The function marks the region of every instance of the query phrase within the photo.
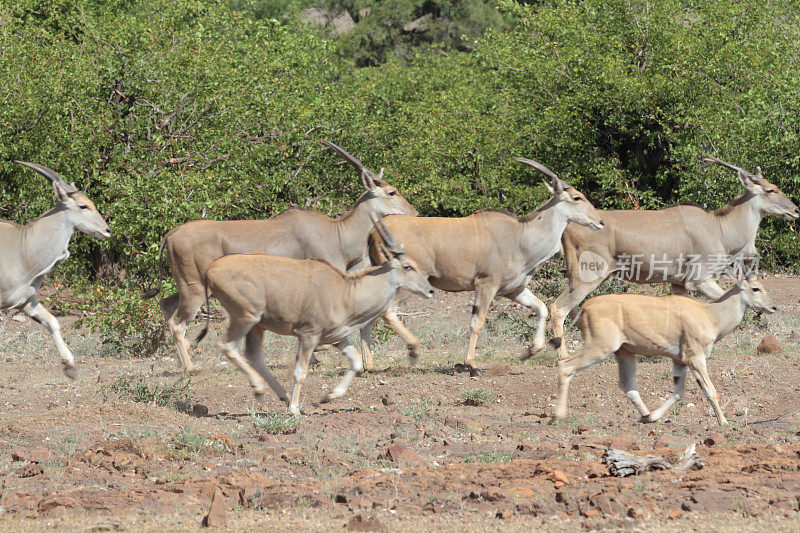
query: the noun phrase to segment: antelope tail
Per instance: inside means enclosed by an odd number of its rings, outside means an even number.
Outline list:
[[[207,310],[206,317],[206,322],[204,327],[198,335],[195,340],[195,344],[200,343],[204,338],[207,334],[209,329],[210,321],[211,316],[209,304],[209,295],[208,280],[206,275],[204,273],[203,278],[203,282],[205,295],[206,309]]]
[[[166,244],[166,234],[160,245],[157,263],[159,266],[159,272],[157,280],[156,282],[155,278],[146,291],[142,293],[141,297],[144,301],[153,298],[161,291],[163,284],[163,277],[164,271],[162,267],[163,263],[162,262],[163,254]],[[157,282],[157,287],[152,285]]]

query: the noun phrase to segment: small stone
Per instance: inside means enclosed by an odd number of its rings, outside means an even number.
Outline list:
[[[13,461],[24,461],[27,459],[25,451],[21,449],[15,449],[11,451],[11,457]]]
[[[203,417],[208,416],[209,410],[207,406],[200,404],[193,404],[190,413],[191,416],[196,417]]]
[[[639,447],[635,437],[629,434],[624,433],[616,436],[608,440],[606,445],[610,448],[626,451],[635,450],[639,450]]]
[[[397,404],[397,399],[394,393],[390,392],[386,394],[381,398],[381,403],[384,405],[388,406],[392,406]]]
[[[394,462],[399,464],[423,462],[423,458],[416,452],[403,444],[398,443],[389,446],[386,452],[386,456]]]
[[[19,477],[24,478],[33,477],[44,473],[42,466],[37,463],[32,462],[22,468],[19,473]]]
[[[682,513],[682,510],[680,509],[676,509],[668,514],[668,518],[673,519],[679,518]]]
[[[375,518],[366,517],[362,514],[357,514],[347,523],[346,528],[349,531],[374,532],[387,531],[387,527]]]
[[[519,444],[517,446],[517,450],[521,451],[526,452],[532,451],[537,449],[537,445],[532,441],[528,440],[524,440]]]
[[[553,454],[558,453],[559,449],[557,445],[549,441],[544,441],[538,445],[537,450],[545,454]]]
[[[692,441],[692,439],[685,437],[674,435],[664,433],[655,442],[654,446],[656,449],[661,448],[673,447],[684,448],[689,445]]]
[[[767,354],[773,353],[780,352],[782,349],[781,345],[777,338],[773,335],[766,335],[762,340],[759,345],[757,349],[758,353]]]
[[[725,441],[725,436],[719,433],[715,433],[707,437],[703,440],[703,444],[708,447],[712,447],[713,446],[718,445]]]
[[[600,512],[596,509],[589,508],[591,509],[588,509],[583,512],[584,516],[588,518],[592,518],[598,516]]]
[[[30,461],[39,463],[52,457],[54,454],[51,450],[44,448],[39,448],[41,449],[36,449],[30,452],[29,457]]]
[[[569,484],[569,479],[563,471],[559,470],[552,470],[547,476],[550,480],[556,484],[556,488],[559,488],[564,485]]]
[[[226,526],[226,522],[224,496],[219,489],[215,489],[214,493],[212,497],[208,513],[204,518],[201,524],[206,527],[215,527]]]

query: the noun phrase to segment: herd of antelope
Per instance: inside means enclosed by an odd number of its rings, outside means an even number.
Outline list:
[[[218,343],[227,359],[246,375],[257,397],[272,389],[294,415],[300,413],[300,390],[315,350],[332,343],[347,357],[351,366],[337,386],[322,401],[343,397],[357,372],[375,369],[369,344],[371,329],[380,316],[406,343],[411,363],[417,362],[419,343],[393,310],[399,288],[430,299],[436,288],[450,292],[475,292],[470,335],[464,367],[477,376],[476,346],[491,300],[500,295],[531,309],[537,317],[534,339],[522,359],[544,349],[548,307],[527,287],[538,266],[560,252],[566,260],[567,287],[549,307],[558,357],[559,392],[553,419],[566,417],[568,387],[574,374],[615,353],[619,368],[619,385],[647,423],[657,420],[683,395],[688,366],[711,404],[721,426],[726,423],[705,363],[714,344],[739,324],[748,308],[773,314],[776,309],[760,283],[751,276],[740,277],[726,292],[718,284],[707,258],[720,256],[744,261],[756,255],[755,241],[761,219],[767,214],[794,220],[800,216],[797,206],[757,170],[754,174],[709,155],[705,160],[735,170],[745,191],[723,208],[711,211],[692,205],[677,205],[658,210],[596,210],[584,195],[541,164],[525,158],[515,159],[543,174],[551,198],[521,219],[505,211],[484,210],[462,218],[422,217],[398,190],[341,147],[322,141],[359,171],[365,190],[345,216],[335,220],[315,211],[293,208],[267,220],[227,221],[196,220],[171,229],[162,241],[158,260],[166,252],[178,292],[159,301],[184,370],[194,372],[186,332],[204,302],[213,295],[228,313],[228,326]],[[51,180],[58,202],[55,207],[24,227],[0,220],[0,309],[14,314],[21,311],[50,330],[68,377],[75,378],[74,358],[62,338],[57,320],[38,302],[37,293],[47,272],[69,256],[68,243],[76,230],[106,240],[112,231],[88,197],[53,170],[38,164],[19,162]],[[563,341],[565,318],[603,281],[619,270],[619,258],[639,255],[659,258],[658,273],[648,261],[638,265],[628,278],[638,283],[670,283],[677,294],[662,297],[614,293],[589,299],[578,311],[574,321],[585,342],[580,352],[570,356]],[[653,412],[643,403],[636,386],[636,356],[664,355],[673,359],[674,394]],[[298,337],[293,388],[289,396],[269,370],[263,358],[264,331]],[[582,269],[582,256],[588,253],[596,262],[590,277]],[[347,339],[357,329],[361,335],[361,354]],[[702,257],[689,276],[684,258]],[[692,290],[710,299],[707,303],[684,295]],[[240,339],[245,338],[244,358],[239,354]],[[144,297],[156,296],[161,283]]]

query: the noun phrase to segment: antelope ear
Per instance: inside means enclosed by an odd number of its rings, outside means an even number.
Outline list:
[[[553,194],[557,196],[562,194],[564,190],[563,182],[555,175],[553,177],[552,184],[552,188]]]
[[[759,184],[757,175],[752,175],[744,171],[740,170],[738,172],[738,176],[741,183],[747,190],[754,194],[758,195],[764,193],[763,188]]]
[[[543,183],[544,185],[550,193],[551,195],[555,195],[554,189],[552,185],[545,180],[543,180]]]
[[[361,175],[363,184],[364,184],[365,188],[369,191],[373,190],[376,186],[374,181],[367,171],[363,170]]]
[[[63,184],[57,181],[52,181],[54,191],[60,203],[67,203],[73,201],[70,192],[65,188]]]

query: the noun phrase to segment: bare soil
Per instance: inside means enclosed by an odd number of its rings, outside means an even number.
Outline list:
[[[195,356],[205,370],[187,382],[176,369],[169,345],[153,360],[122,351],[114,356],[95,356],[99,340],[67,327],[64,334],[78,356],[79,379],[71,383],[63,375],[52,343],[36,323],[14,321],[0,340],[0,531],[22,531],[61,528],[68,530],[189,530],[200,528],[215,492],[225,505],[208,519],[213,525],[223,519],[230,529],[285,528],[292,530],[524,530],[601,529],[699,531],[750,530],[797,531],[800,527],[800,278],[773,275],[764,282],[782,311],[768,318],[749,316],[742,326],[718,345],[708,365],[731,425],[719,428],[699,387],[691,384],[683,401],[659,424],[640,424],[632,405],[616,386],[616,365],[612,359],[578,374],[571,387],[570,418],[556,425],[548,424],[557,388],[552,350],[524,363],[518,361],[530,321],[518,305],[497,301],[480,342],[478,360],[486,372],[476,379],[452,369],[465,355],[471,301],[468,295],[439,294],[432,303],[410,298],[402,305],[406,322],[424,343],[418,366],[408,368],[404,348],[393,335],[376,347],[376,364],[389,369],[356,378],[347,397],[324,406],[313,403],[343,375],[345,359],[330,351],[304,384],[304,416],[294,428],[280,415],[286,408],[275,397],[256,404],[244,377],[224,362],[212,339],[197,348]],[[675,461],[690,442],[707,464],[697,471],[655,471],[625,478],[612,477],[600,458],[607,446]],[[639,387],[644,400],[652,409],[672,391],[671,364],[667,359],[639,363]],[[288,385],[294,340],[270,336],[267,350],[278,378]],[[755,347],[766,334],[774,334],[782,344],[781,352],[760,355]],[[164,407],[134,390],[133,382],[167,393]],[[567,344],[573,350],[578,340],[573,330]]]

